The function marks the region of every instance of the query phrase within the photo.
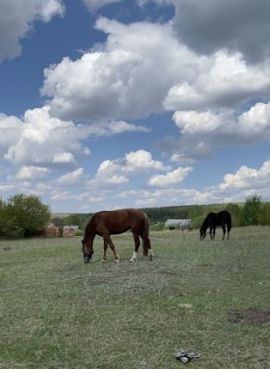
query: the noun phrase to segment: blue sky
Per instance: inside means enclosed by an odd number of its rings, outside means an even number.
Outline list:
[[[252,1],[190,0],[188,7],[185,0],[29,0],[26,9],[24,0],[0,0],[0,194],[5,199],[19,192],[38,195],[55,212],[91,212],[104,209],[232,202],[239,202],[257,193],[265,200],[270,200],[270,101],[270,26],[269,22],[270,6],[267,0]]]

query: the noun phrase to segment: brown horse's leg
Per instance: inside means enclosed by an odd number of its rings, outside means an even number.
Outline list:
[[[152,249],[151,246],[150,240],[148,239],[150,247],[149,250],[149,259],[152,261],[154,257],[154,254]]]
[[[142,237],[141,235],[143,242],[144,256],[145,256],[149,255],[149,259],[152,261],[154,256],[153,249],[152,251],[151,245],[150,238],[149,240],[148,234],[142,234]]]
[[[138,234],[133,233],[134,242],[135,246],[135,249],[132,256],[131,257],[129,261],[132,262],[136,261],[138,251],[140,244],[140,239],[138,235]]]
[[[106,235],[105,237],[104,235],[104,240],[108,243],[112,251],[116,262],[120,262],[120,258],[118,254],[117,255],[115,247],[111,239],[110,235]]]
[[[108,244],[105,240],[104,238],[104,253],[103,257],[102,262],[106,262],[107,260],[106,251],[107,253]]]

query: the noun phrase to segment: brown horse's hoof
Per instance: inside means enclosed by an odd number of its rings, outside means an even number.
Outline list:
[[[115,260],[116,263],[120,263],[120,258],[118,258],[116,259]]]
[[[107,259],[102,259],[101,261],[102,263],[106,263],[107,261]]]

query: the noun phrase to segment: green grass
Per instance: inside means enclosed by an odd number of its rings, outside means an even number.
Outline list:
[[[101,264],[102,248],[101,239],[96,239],[94,261],[87,265],[82,262],[79,238],[47,240],[0,241],[0,369],[58,369],[176,369],[185,365],[175,360],[174,355],[180,348],[196,350],[201,353],[201,358],[190,363],[190,368],[219,369],[265,369],[269,364],[269,325],[261,326],[244,323],[235,324],[228,321],[227,316],[229,310],[253,307],[269,311],[270,296],[269,279],[270,227],[251,227],[231,230],[231,241],[220,241],[221,235],[219,230],[216,241],[205,240],[200,243],[197,231],[183,233],[175,231],[151,232],[152,242],[156,257],[153,262],[141,259],[131,265],[128,260],[134,250],[130,234],[113,238],[122,261],[114,264],[110,250],[107,264]]]

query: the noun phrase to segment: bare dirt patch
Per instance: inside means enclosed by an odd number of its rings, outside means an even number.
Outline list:
[[[240,323],[253,324],[259,326],[269,325],[270,323],[270,310],[261,310],[257,308],[247,308],[249,309],[241,310],[230,310],[228,313],[228,320],[233,323]]]

